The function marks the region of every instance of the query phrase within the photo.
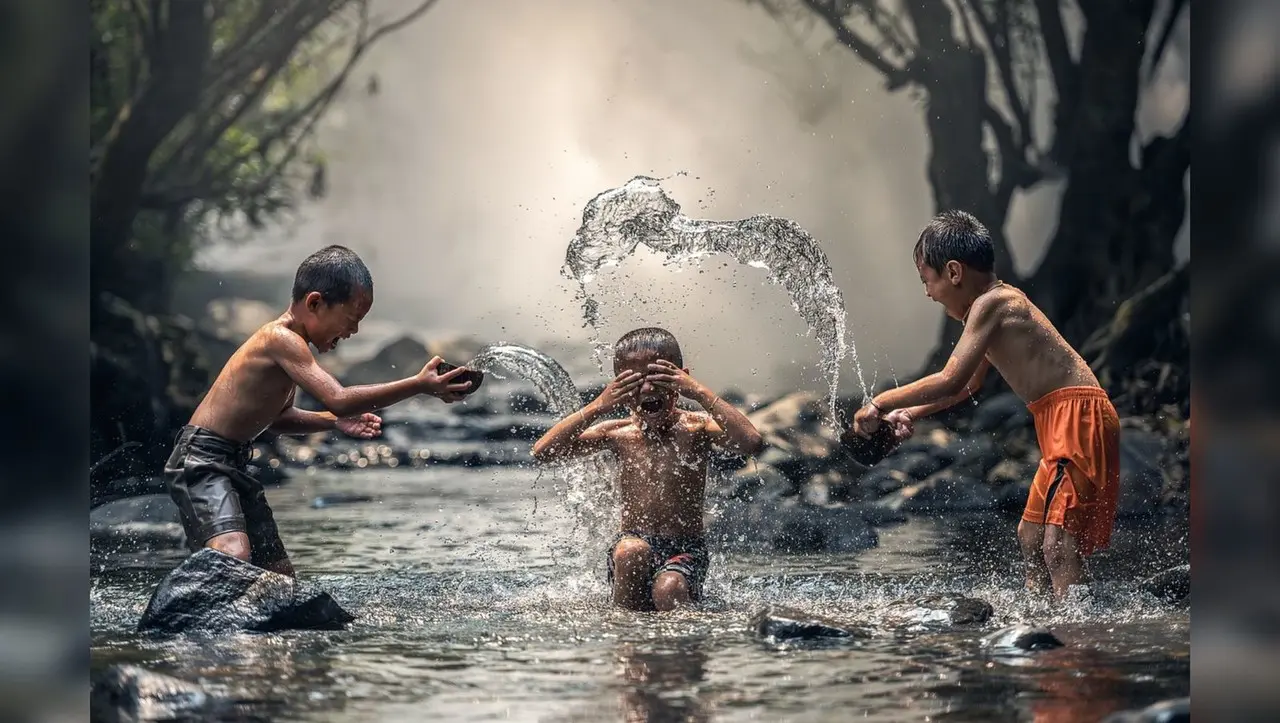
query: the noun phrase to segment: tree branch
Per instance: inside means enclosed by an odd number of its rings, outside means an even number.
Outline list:
[[[1189,5],[1188,0],[1171,0],[1170,9],[1164,23],[1151,59],[1147,74],[1148,82],[1154,77],[1166,50],[1169,42],[1180,18],[1183,9]]]
[[[1011,112],[1017,124],[1016,140],[1019,153],[1024,154],[1031,141],[1032,125],[1026,105],[1023,103],[1015,76],[1011,48],[1010,29],[1007,0],[999,0],[995,5],[996,18],[988,19],[979,6],[972,7],[971,11],[976,17],[992,56],[995,60],[999,74]]]
[[[369,48],[380,39],[408,25],[429,10],[439,0],[423,0],[419,5],[396,20],[382,25],[366,36],[367,15],[362,13],[360,30],[351,54],[344,66],[322,91],[280,125],[275,132],[262,138],[257,152],[265,159],[271,146],[279,142],[287,136],[291,136],[283,156],[269,167],[257,184],[248,193],[253,194],[261,193],[278,178],[294,159],[303,142],[314,130],[315,125],[341,89],[360,59]],[[240,156],[231,163],[230,169],[248,160],[248,156]]]
[[[1036,0],[1036,7],[1047,60],[1057,93],[1054,124],[1055,130],[1050,157],[1059,162],[1067,158],[1073,145],[1072,125],[1079,97],[1080,79],[1080,69],[1071,54],[1057,0]]]
[[[247,91],[229,90],[222,95],[207,94],[200,117],[209,121],[192,128],[188,137],[153,176],[161,185],[181,168],[203,165],[205,158],[230,128],[248,112],[253,109],[279,73],[288,63],[295,50],[327,17],[319,14],[299,19],[298,24],[287,26],[288,33],[281,31],[276,34],[282,37],[268,36],[258,44],[266,56],[250,67],[246,64],[240,77],[231,80],[237,89],[245,83],[249,84]],[[226,104],[226,94],[238,97],[238,103],[228,111],[220,112],[216,106]]]
[[[888,61],[868,42],[850,29],[833,5],[816,0],[804,0],[805,5],[814,13],[824,20],[833,32],[837,41],[851,50],[866,63],[881,73],[886,79],[887,87],[892,90],[908,84],[912,79],[907,68],[899,67]]]

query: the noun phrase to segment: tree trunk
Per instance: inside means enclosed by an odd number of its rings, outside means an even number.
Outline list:
[[[1141,277],[1152,277],[1152,271],[1137,271],[1139,265],[1164,272],[1172,267],[1171,235],[1161,250],[1154,239],[1135,244],[1133,202],[1144,182],[1153,180],[1134,168],[1130,160],[1146,36],[1154,10],[1155,0],[1092,0],[1080,2],[1087,22],[1081,54],[1078,97],[1070,157],[1066,161],[1068,180],[1063,196],[1058,228],[1040,266],[1026,287],[1029,294],[1072,344],[1081,342],[1114,313],[1117,304],[1133,292]]]
[[[133,302],[156,280],[131,260],[128,250],[151,158],[159,146],[186,114],[194,108],[200,96],[203,77],[210,50],[210,26],[205,2],[198,0],[181,0],[165,3],[167,22],[156,38],[156,51],[150,66],[148,79],[131,101],[125,105],[105,140],[102,158],[93,175],[91,197],[91,289],[92,305],[106,291]]]
[[[925,118],[930,147],[927,175],[933,193],[936,212],[958,209],[970,212],[988,227],[996,252],[996,273],[1013,284],[1018,282],[1004,229],[1008,208],[999,206],[992,191],[989,170],[991,159],[984,146],[983,104],[976,101],[987,97],[987,63],[982,51],[957,41],[953,31],[954,15],[945,3],[914,2],[904,4],[919,37],[919,53],[908,69],[928,94]],[[937,344],[924,365],[923,374],[931,373],[943,367],[962,329],[959,323],[943,315]]]

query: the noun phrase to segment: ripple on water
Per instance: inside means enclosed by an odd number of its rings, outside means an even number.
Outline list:
[[[131,631],[165,565],[95,568],[90,595],[93,667],[128,661],[202,683],[239,699],[256,715],[297,720],[420,720],[424,709],[438,719],[595,720],[780,719],[821,720],[832,711],[873,720],[898,720],[943,714],[969,721],[1030,714],[1035,705],[1070,719],[1097,719],[1096,710],[1130,708],[1189,692],[1189,613],[1139,594],[1132,574],[1096,585],[1094,601],[1054,609],[1021,593],[1010,564],[973,565],[963,525],[915,520],[884,531],[880,548],[857,554],[768,557],[715,553],[703,608],[669,615],[635,614],[609,607],[603,577],[603,539],[573,550],[564,533],[572,517],[544,497],[535,514],[531,494],[537,474],[526,470],[420,470],[316,475],[268,492],[284,537],[302,573],[327,589],[360,619],[346,631],[151,640]],[[870,623],[877,631],[871,639],[827,646],[774,645],[755,639],[746,629],[751,612],[769,603]],[[996,609],[991,621],[973,630],[894,629],[880,624],[889,606],[899,599],[950,591],[985,599]],[[1012,622],[1049,626],[1069,647],[1020,660],[993,660],[978,647],[981,635]],[[382,501],[318,510],[308,503],[329,490],[367,491],[373,487]],[[1013,531],[999,528],[978,540],[1007,564]],[[405,550],[386,559],[373,556],[378,548]]]

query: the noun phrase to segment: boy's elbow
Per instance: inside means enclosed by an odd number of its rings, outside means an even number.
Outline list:
[[[966,389],[968,380],[958,376],[958,375],[942,374],[939,380],[939,392],[942,397],[947,398],[961,395]]]
[[[754,456],[759,454],[764,450],[765,444],[763,437],[759,432],[753,430],[744,440],[742,447],[742,451],[749,456]]]
[[[340,392],[331,395],[326,399],[319,400],[328,411],[340,418],[354,415],[358,411],[363,411],[357,409],[356,400],[344,393]]]

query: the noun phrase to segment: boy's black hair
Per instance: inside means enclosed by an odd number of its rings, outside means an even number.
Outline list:
[[[679,367],[684,367],[682,354],[676,338],[667,330],[655,327],[647,327],[633,330],[625,334],[616,342],[614,351],[615,365],[621,357],[638,352],[647,352],[654,353],[660,358],[673,363]]]
[[[292,291],[292,301],[297,302],[313,291],[319,292],[327,304],[339,304],[347,302],[360,290],[370,294],[373,290],[373,282],[370,272],[360,257],[348,248],[340,245],[330,245],[315,252],[306,258],[297,269]]]
[[[922,232],[914,250],[915,259],[937,272],[941,273],[947,262],[953,260],[980,272],[992,272],[995,263],[994,248],[987,228],[972,214],[957,210],[949,210],[936,215]]]

